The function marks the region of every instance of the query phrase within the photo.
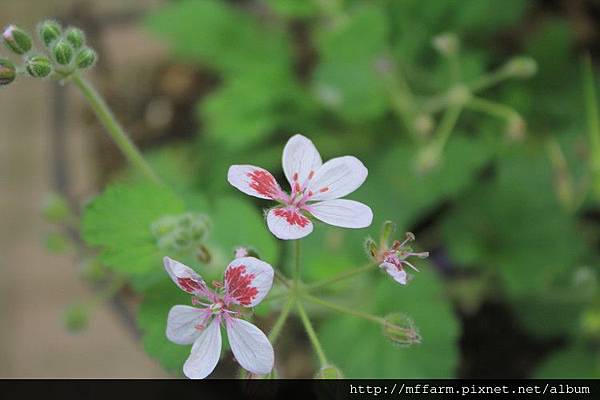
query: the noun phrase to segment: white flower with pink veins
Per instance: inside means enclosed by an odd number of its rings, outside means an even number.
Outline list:
[[[320,220],[331,225],[347,228],[365,228],[371,224],[373,215],[371,209],[366,205],[356,201],[340,198],[353,192],[362,185],[369,173],[361,161],[352,156],[337,157],[323,163],[319,154],[312,141],[301,135],[294,135],[287,143],[283,151],[282,162],[285,175],[291,187],[290,195],[283,191],[271,173],[260,167],[249,165],[233,165],[228,170],[228,182],[241,191],[255,197],[278,201],[280,205],[270,209],[267,214],[267,224],[271,232],[280,239],[289,240],[305,237],[313,231],[313,224],[307,215],[311,215]]]
[[[253,307],[262,301],[271,288],[274,274],[273,268],[267,263],[252,257],[237,258],[230,263],[225,271],[223,283],[216,283],[217,291],[210,290],[201,277],[189,267],[165,256],[164,266],[169,275],[179,288],[193,296],[191,304],[204,306],[202,308],[180,305],[173,306],[168,315],[166,335],[170,341],[183,345],[193,344],[190,355],[183,367],[183,371],[186,376],[193,379],[203,379],[213,371],[220,358],[222,344],[221,335],[221,326],[225,326],[231,349],[238,363],[245,369],[254,374],[268,374],[274,366],[274,350],[266,335],[254,325],[235,316],[239,314],[236,306]]]

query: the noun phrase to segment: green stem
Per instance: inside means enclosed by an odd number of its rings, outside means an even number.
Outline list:
[[[474,97],[465,105],[472,110],[484,113],[493,116],[510,121],[514,119],[522,119],[518,112],[512,108],[508,106],[503,104],[478,97]]]
[[[284,306],[279,316],[274,324],[268,337],[271,344],[274,344],[278,337],[284,325],[295,302],[295,298],[291,298]]]
[[[322,367],[328,364],[327,359],[320,343],[312,325],[301,302],[297,302],[297,307],[299,315],[306,330],[307,334],[318,357],[320,363]]]
[[[372,270],[377,266],[371,263],[370,263],[360,268],[355,268],[347,271],[325,280],[311,284],[306,287],[306,290],[310,291],[322,288],[338,282],[355,276]]]
[[[295,262],[294,273],[294,288],[298,288],[300,284],[300,272],[301,268],[300,257],[300,240],[295,240],[294,243]]]
[[[101,96],[87,80],[76,73],[70,77],[71,80],[80,91],[89,103],[95,114],[126,158],[130,164],[150,180],[161,185],[160,179],[145,160],[138,149],[125,132]]]
[[[441,154],[457,122],[463,107],[462,105],[451,105],[445,112],[434,136],[433,141],[431,144],[432,157],[437,159]]]
[[[333,310],[338,312],[350,315],[367,320],[380,324],[385,324],[385,319],[381,317],[348,308],[341,306],[337,304],[326,301],[319,298],[306,293],[302,293],[300,297],[304,299],[314,303]]]
[[[501,67],[498,70],[482,75],[475,80],[467,84],[467,88],[473,93],[477,93],[495,85],[511,77],[511,75],[505,68]],[[446,91],[446,92],[432,96],[425,103],[423,108],[426,113],[437,113],[450,105],[451,90]]]
[[[279,271],[275,269],[274,270],[274,274],[275,278],[285,286],[288,288],[292,287],[291,286],[286,277]]]

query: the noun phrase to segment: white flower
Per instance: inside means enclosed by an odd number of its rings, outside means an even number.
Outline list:
[[[272,370],[274,363],[274,352],[271,344],[263,332],[251,323],[235,317],[239,312],[233,308],[237,306],[253,307],[262,301],[272,286],[274,272],[272,267],[267,263],[252,257],[237,258],[229,264],[225,271],[223,284],[218,284],[221,293],[209,289],[201,277],[190,268],[172,259],[164,257],[164,266],[169,275],[179,288],[193,296],[191,304],[204,306],[200,308],[183,305],[177,305],[171,308],[168,317],[166,333],[168,339],[175,343],[183,345],[193,344],[190,355],[183,367],[183,371],[186,376],[193,379],[202,379],[209,375],[214,369],[220,357],[222,341],[220,328],[222,324],[226,329],[231,349],[238,363],[245,369],[255,374],[267,374]]]
[[[406,259],[410,257],[427,258],[430,254],[427,252],[414,252],[409,248],[405,247],[407,243],[414,240],[415,238],[413,234],[409,232],[406,239],[402,242],[394,241],[391,248],[387,248],[387,243],[382,243],[382,249],[374,257],[377,262],[379,262],[379,267],[390,275],[394,280],[402,285],[406,285],[408,276],[403,267],[405,265],[418,272],[420,271]]]
[[[267,214],[267,224],[271,232],[280,239],[289,240],[305,237],[313,231],[313,224],[306,214],[309,214],[328,224],[348,228],[365,228],[371,224],[373,214],[369,207],[359,202],[340,198],[353,192],[365,182],[368,172],[360,160],[352,156],[337,157],[323,163],[319,153],[312,142],[302,135],[294,135],[287,143],[283,151],[282,162],[285,175],[291,187],[291,195],[284,192],[271,173],[262,168],[250,165],[234,165],[229,168],[228,175],[229,183],[246,194],[260,198],[278,201],[280,205],[269,210]]]

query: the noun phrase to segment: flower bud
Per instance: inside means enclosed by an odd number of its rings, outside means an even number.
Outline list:
[[[342,373],[336,366],[330,365],[324,365],[317,373],[315,376],[315,379],[344,379],[344,377]]]
[[[458,52],[460,43],[456,34],[448,32],[435,36],[432,41],[433,47],[444,56],[447,56],[455,54]]]
[[[205,245],[201,244],[199,244],[196,249],[196,257],[198,261],[204,264],[208,264],[212,261],[212,256],[209,250]]]
[[[95,51],[89,47],[85,47],[77,54],[76,61],[77,67],[81,69],[85,69],[89,68],[94,65],[97,59],[97,55]]]
[[[62,33],[62,29],[59,23],[55,21],[51,20],[46,20],[41,23],[38,27],[38,33],[40,40],[44,43],[46,47],[50,47],[50,45],[60,37]]]
[[[46,220],[53,223],[57,223],[64,222],[69,215],[70,211],[68,204],[64,197],[58,194],[54,193],[49,193],[46,197],[43,202],[42,209],[41,208],[42,214]]]
[[[40,55],[30,56],[26,61],[25,64],[27,71],[32,77],[39,78],[43,78],[49,75],[53,71],[52,63],[46,56]]]
[[[258,253],[255,249],[248,247],[240,246],[235,248],[234,252],[234,256],[235,258],[248,257],[253,257],[259,259],[260,259],[260,257]]]
[[[63,39],[59,39],[54,45],[52,49],[52,53],[57,63],[61,65],[68,65],[72,61],[73,57],[73,49],[71,45],[67,40]]]
[[[26,53],[31,50],[32,45],[32,41],[29,35],[23,30],[14,25],[9,25],[4,31],[2,35],[5,43],[7,47],[17,54],[21,55]]]
[[[16,69],[13,63],[8,60],[0,59],[0,85],[7,85],[14,81],[16,77]]]
[[[74,27],[71,27],[66,30],[65,37],[75,50],[80,49],[85,43],[85,36],[84,32],[79,29]]]
[[[518,56],[510,60],[505,64],[504,69],[508,74],[517,78],[522,78],[524,79],[532,77],[537,71],[537,63],[533,58],[524,56]]]
[[[421,344],[421,337],[412,319],[401,313],[394,313],[396,314],[391,314],[385,317],[385,321],[383,325],[383,334],[394,344],[402,346],[410,346],[414,344]]]
[[[87,308],[83,305],[77,304],[71,306],[66,309],[64,316],[64,323],[66,328],[71,332],[78,332],[86,328],[89,320]]]

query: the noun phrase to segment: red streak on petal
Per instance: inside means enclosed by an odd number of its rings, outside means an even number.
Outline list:
[[[330,189],[328,187],[324,187],[319,190],[321,193],[326,192]]]
[[[294,173],[292,179],[293,181],[297,181],[298,179],[298,173],[296,173],[298,172]]]
[[[287,222],[291,225],[295,225],[299,226],[303,228],[310,222],[308,218],[305,217],[295,210],[291,210],[282,208],[278,208],[274,210],[274,214],[279,217],[285,218]]]
[[[261,170],[255,170],[247,175],[251,180],[250,187],[263,196],[267,196],[274,199],[278,197],[280,190],[277,183],[274,178],[269,172]]]
[[[200,282],[197,281],[192,278],[177,278],[177,280],[180,286],[187,292],[192,294],[204,290],[204,285]]]
[[[315,173],[313,170],[311,170],[308,176],[308,179],[312,179]]]
[[[227,283],[227,287],[228,295],[235,299],[242,305],[249,305],[258,293],[258,288],[251,286],[251,284],[256,275],[246,273],[246,265],[240,265],[238,266],[228,268],[225,274],[225,280]]]
[[[300,192],[301,191],[301,187],[299,183],[297,182],[296,181],[294,185],[294,189],[296,192]]]

